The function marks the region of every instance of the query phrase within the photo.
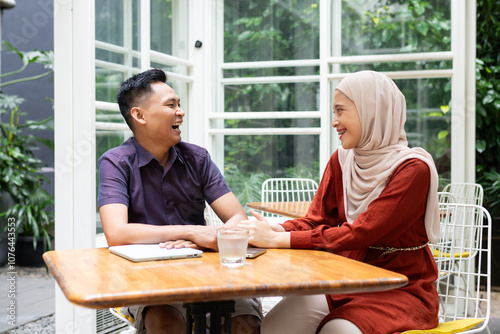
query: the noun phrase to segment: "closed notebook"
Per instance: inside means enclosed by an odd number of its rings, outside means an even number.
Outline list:
[[[110,252],[134,262],[177,259],[190,258],[196,258],[202,256],[203,251],[191,248],[168,249],[164,248],[160,248],[158,244],[135,244],[129,245],[113,246],[109,247]]]

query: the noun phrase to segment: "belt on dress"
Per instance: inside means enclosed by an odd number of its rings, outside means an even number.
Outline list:
[[[379,250],[385,251],[380,255],[377,257],[379,257],[396,252],[401,251],[413,251],[421,249],[427,246],[428,245],[427,243],[419,246],[405,248],[387,247],[375,246],[371,246],[367,247],[370,249]]]

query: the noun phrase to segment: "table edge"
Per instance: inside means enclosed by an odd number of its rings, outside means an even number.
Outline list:
[[[64,279],[52,260],[51,256],[56,251],[50,251],[43,254],[43,258],[50,272],[53,276],[66,298],[72,303],[76,305],[88,308],[97,309],[121,306],[144,305],[160,305],[172,303],[211,301],[212,300],[224,300],[265,297],[289,295],[339,294],[360,293],[372,292],[375,293],[395,289],[407,285],[408,281],[407,277],[399,273],[395,273],[398,277],[391,278],[367,280],[361,284],[355,285],[349,284],[342,287],[342,281],[335,284],[331,284],[327,282],[303,283],[289,284],[286,289],[279,289],[280,284],[266,285],[265,287],[257,288],[250,285],[246,287],[244,285],[236,292],[223,287],[216,291],[224,297],[207,298],[205,293],[213,293],[213,288],[207,289],[194,288],[186,292],[185,289],[177,294],[170,292],[168,296],[159,296],[156,291],[141,293],[140,298],[137,298],[137,293],[122,293],[120,296],[103,294],[88,295],[84,297],[73,291],[67,285]],[[128,302],[130,295],[134,295],[134,302]],[[299,291],[307,286],[307,291],[301,292]],[[342,288],[341,292],[338,288]]]

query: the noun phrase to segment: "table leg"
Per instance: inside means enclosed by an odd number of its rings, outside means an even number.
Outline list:
[[[224,318],[224,334],[231,334],[231,315],[235,310],[235,301],[222,301],[221,302],[217,302],[214,306],[212,310],[211,319],[211,324],[213,321],[217,321],[218,327],[212,333],[212,325],[211,328],[211,334],[217,334],[221,332],[221,319]]]
[[[207,305],[204,303],[191,303],[189,307],[191,313],[191,317],[192,321],[186,329],[186,333],[194,333],[190,330],[193,329],[195,334],[206,334],[206,315],[209,310],[207,310]]]
[[[186,330],[186,334],[192,334],[193,326],[193,319],[191,311],[191,305],[186,303],[187,304],[183,304],[183,307],[186,308],[186,317],[185,322]]]
[[[206,317],[207,313],[210,313],[210,334],[221,334],[222,325],[222,318],[224,318],[224,334],[231,334],[231,314],[235,309],[235,301],[219,301],[217,302],[195,303],[187,303],[183,305],[186,309],[186,333],[190,334],[194,332],[194,334],[206,334]]]

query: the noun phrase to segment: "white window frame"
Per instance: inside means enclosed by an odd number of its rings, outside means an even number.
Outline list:
[[[213,157],[219,166],[223,165],[224,155],[221,135],[249,135],[256,134],[267,135],[314,134],[319,135],[320,168],[319,172],[322,176],[324,167],[333,152],[341,145],[336,136],[332,136],[331,125],[331,81],[342,79],[347,74],[338,72],[341,64],[384,62],[408,62],[438,60],[452,60],[452,69],[442,70],[425,70],[385,72],[391,79],[452,78],[451,149],[452,153],[451,164],[451,182],[475,182],[475,84],[474,77],[475,59],[475,1],[451,1],[451,36],[452,42],[451,51],[359,56],[340,56],[340,50],[333,51],[336,56],[331,56],[331,41],[335,40],[333,45],[340,45],[341,7],[341,0],[320,0],[320,59],[276,61],[263,61],[232,63],[223,63],[223,0],[215,0],[219,11],[214,15],[218,41],[216,85],[219,89],[214,112],[208,114],[208,126],[211,120],[243,119],[320,118],[320,126],[313,128],[234,128],[226,129],[221,126],[208,128],[207,146],[215,153]],[[289,83],[320,82],[320,110],[300,112],[224,112],[224,86],[253,83]],[[222,78],[222,70],[300,66],[319,66],[320,75]],[[330,18],[331,8],[335,8],[335,18]],[[331,64],[337,72],[330,73],[329,68]],[[330,31],[330,21],[336,25]],[[469,32],[468,25],[474,27]],[[461,22],[469,23],[464,26]]]

